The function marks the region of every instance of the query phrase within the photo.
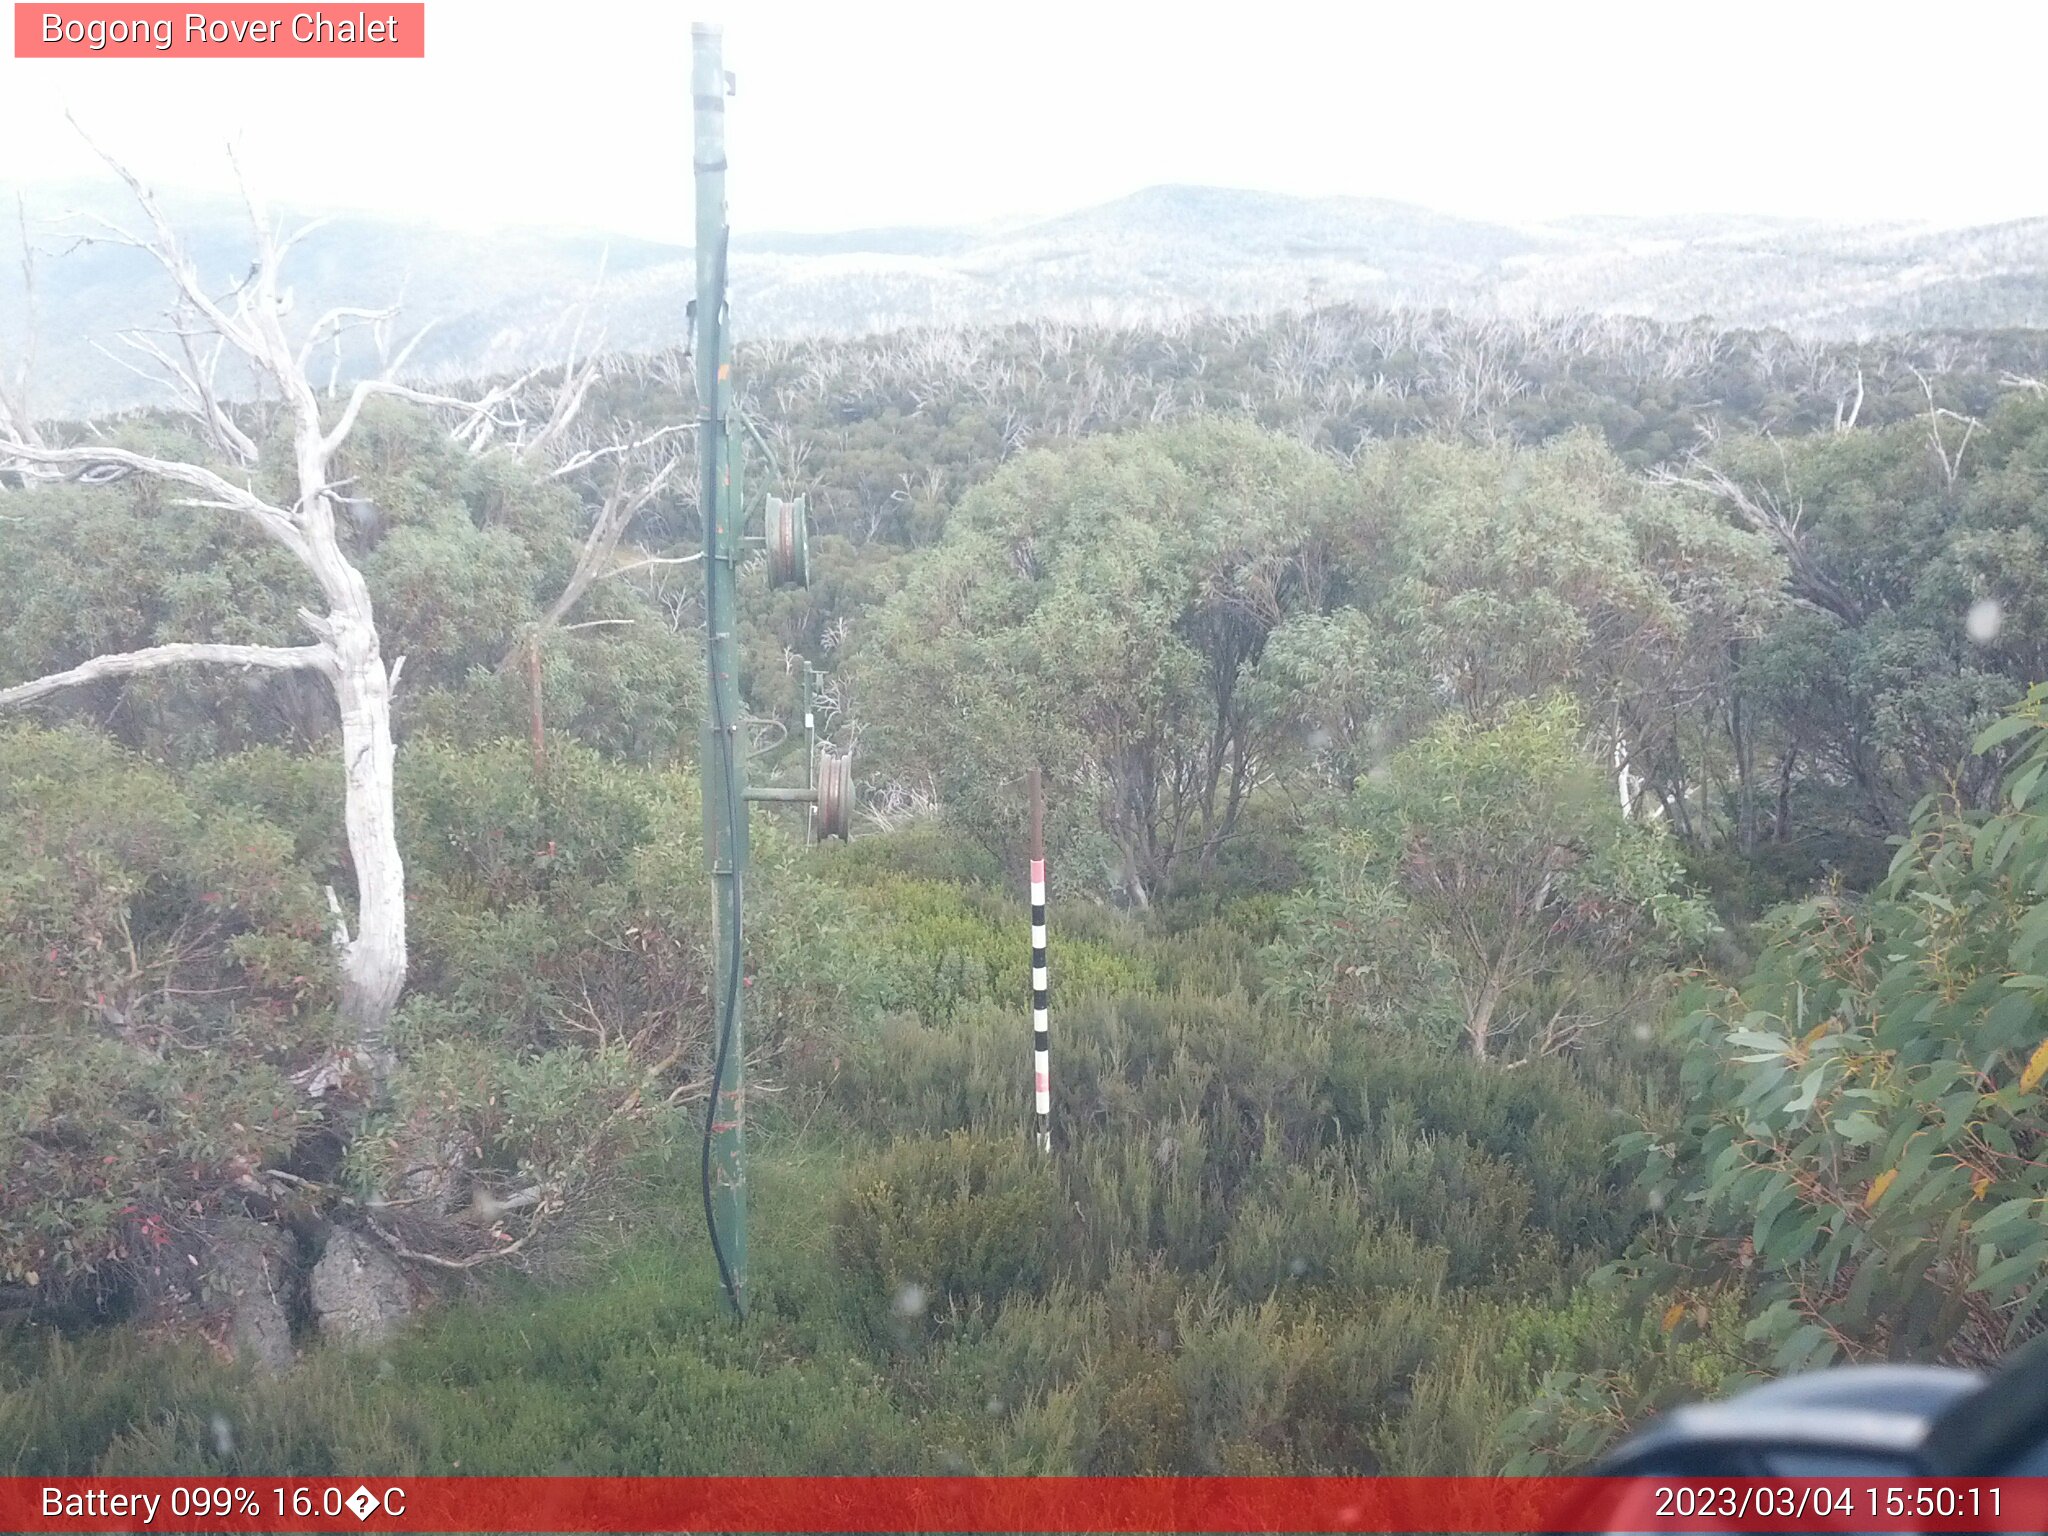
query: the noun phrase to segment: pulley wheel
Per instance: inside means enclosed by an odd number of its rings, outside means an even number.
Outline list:
[[[820,838],[837,837],[843,841],[849,840],[852,812],[851,755],[826,749],[821,752],[820,770],[817,793],[817,831]]]
[[[790,501],[771,496],[767,498],[766,523],[766,543],[771,584],[778,587],[807,586],[809,573],[806,497],[799,496]]]

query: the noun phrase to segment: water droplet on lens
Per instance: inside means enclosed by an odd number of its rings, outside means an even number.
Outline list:
[[[893,1306],[898,1315],[908,1317],[921,1315],[926,1310],[927,1298],[923,1287],[911,1282],[901,1287],[895,1295]]]
[[[1989,644],[1996,640],[2002,628],[2002,606],[1996,599],[1986,598],[1973,603],[1968,611],[1965,623],[1966,631],[1970,639],[1979,644]]]

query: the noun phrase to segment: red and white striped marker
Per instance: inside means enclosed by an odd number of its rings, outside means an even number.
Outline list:
[[[1033,1045],[1036,1127],[1041,1148],[1050,1151],[1050,1106],[1047,944],[1045,866],[1043,858],[1031,861],[1030,878],[1032,969]]]
[[[1031,972],[1035,1124],[1040,1149],[1050,1152],[1050,1108],[1046,882],[1043,834],[1043,804],[1040,772],[1036,769],[1029,771],[1030,837],[1029,895],[1031,918]]]

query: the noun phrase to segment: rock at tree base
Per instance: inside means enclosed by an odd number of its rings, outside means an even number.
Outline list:
[[[311,1276],[310,1300],[319,1331],[327,1340],[348,1344],[378,1343],[390,1337],[409,1318],[414,1306],[412,1288],[395,1257],[351,1228],[335,1227]]]
[[[229,1336],[236,1358],[263,1373],[275,1374],[290,1368],[295,1358],[285,1297],[289,1294],[294,1257],[292,1237],[277,1227],[246,1217],[228,1217],[217,1224],[206,1247],[204,1297],[209,1309],[218,1309],[229,1319]]]

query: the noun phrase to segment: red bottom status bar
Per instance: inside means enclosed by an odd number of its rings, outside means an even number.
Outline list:
[[[2048,1479],[1304,1478],[827,1477],[823,1478],[365,1478],[0,1478],[0,1529],[19,1532],[823,1532],[1162,1533],[1289,1532],[2048,1532]]]

